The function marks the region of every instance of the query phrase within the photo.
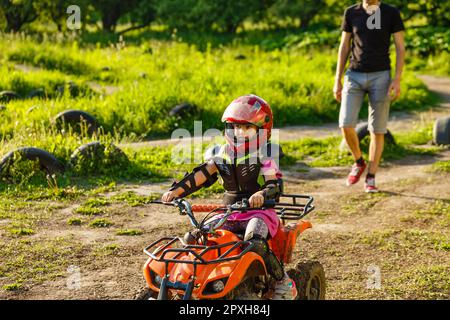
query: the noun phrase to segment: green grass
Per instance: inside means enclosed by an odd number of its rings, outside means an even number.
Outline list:
[[[369,234],[360,234],[358,239],[354,242],[362,243],[369,246],[378,248],[381,250],[393,252],[402,252],[405,250],[412,250],[418,252],[425,250],[447,251],[450,241],[449,235],[436,231],[417,229],[389,229],[381,231],[375,231]]]
[[[182,127],[192,130],[194,120],[202,120],[204,128],[222,128],[220,117],[225,107],[237,96],[248,93],[255,93],[265,98],[273,108],[276,126],[291,124],[315,124],[337,120],[339,106],[332,96],[332,90],[336,59],[334,50],[312,49],[308,52],[301,48],[265,51],[256,46],[243,45],[213,48],[209,47],[203,51],[194,46],[185,43],[152,41],[144,44],[127,46],[122,49],[81,46],[76,42],[69,43],[51,40],[37,41],[30,37],[22,38],[4,35],[0,44],[1,60],[5,61],[3,88],[27,91],[41,83],[50,93],[51,100],[22,100],[9,103],[0,130],[5,135],[14,135],[18,132],[42,123],[47,127],[52,117],[67,107],[82,109],[94,114],[107,131],[135,137],[168,136],[176,128]],[[392,110],[408,110],[426,107],[435,102],[433,97],[413,74],[405,71],[401,88],[408,93],[392,106]],[[55,97],[51,93],[56,84],[50,82],[53,77],[56,82],[73,80],[82,90],[81,95],[75,98],[70,95]],[[168,112],[175,105],[185,101],[198,105],[198,113],[184,117],[169,117]],[[92,95],[87,88],[92,81],[100,84],[120,87],[119,91],[110,95],[96,94]],[[17,62],[39,67],[45,70],[26,73],[19,71],[9,72]],[[246,60],[234,60],[239,53],[248,56]],[[40,105],[30,113],[26,111],[34,104]],[[27,83],[22,88],[14,83]],[[103,71],[105,67],[109,67],[109,71]],[[152,54],[147,53],[150,46]]]
[[[10,234],[17,236],[23,236],[30,235],[34,234],[34,230],[29,228],[11,228],[8,230]]]
[[[424,207],[417,208],[414,212],[415,218],[429,220],[436,222],[440,225],[446,227],[450,226],[450,200],[437,200],[432,203]]]
[[[71,218],[70,219],[69,218],[67,222],[69,225],[76,226],[80,226],[82,224],[82,220],[78,218]]]
[[[450,270],[448,265],[435,264],[437,265],[421,266],[403,269],[401,274],[386,283],[389,291],[400,294],[403,298],[412,299],[422,298],[431,299],[444,299],[448,300],[450,297]]]
[[[450,160],[445,160],[447,161],[438,161],[433,164],[431,170],[432,171],[440,173],[450,173]]]
[[[106,228],[112,226],[113,224],[112,222],[106,219],[100,218],[98,219],[96,219],[90,222],[89,226],[95,228]]]
[[[139,195],[136,193],[132,191],[126,191],[128,192],[120,193],[111,197],[112,202],[113,201],[122,202],[128,203],[127,204],[132,207],[139,206],[150,203],[150,202],[159,198],[159,196],[155,195],[151,195],[147,196]]]
[[[120,246],[117,244],[111,243],[113,244],[109,244],[96,248],[94,252],[93,253],[94,256],[102,257],[114,255],[116,253],[120,250]]]
[[[100,215],[104,213],[105,213],[105,211],[99,208],[95,208],[85,207],[82,206],[75,209],[74,212],[75,213],[83,215]]]
[[[12,283],[14,284],[10,284],[2,286],[2,289],[6,291],[16,291],[20,289],[21,287],[22,289],[22,284],[18,283]]]
[[[84,250],[83,246],[69,238],[59,237],[47,240],[37,239],[29,240],[21,238],[5,239],[0,240],[0,255],[3,259],[0,259],[0,275],[8,279],[9,284],[13,283],[22,285],[29,284],[39,284],[47,280],[54,279],[65,274],[65,270],[71,259]],[[8,286],[2,288],[8,291]]]
[[[144,233],[140,230],[134,229],[122,229],[124,230],[119,230],[115,233],[118,235],[125,236],[138,236],[143,234]]]

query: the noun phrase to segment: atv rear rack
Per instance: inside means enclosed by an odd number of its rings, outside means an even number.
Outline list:
[[[277,214],[283,222],[284,225],[285,220],[299,220],[314,210],[313,200],[314,200],[312,196],[303,195],[287,194],[281,194],[280,198],[280,202],[276,202],[275,209]],[[290,200],[283,202],[283,198],[289,198]],[[305,200],[299,203],[299,199]]]

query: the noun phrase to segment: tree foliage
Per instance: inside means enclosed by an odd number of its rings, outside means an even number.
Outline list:
[[[299,21],[299,28],[306,29],[316,25],[327,28],[338,28],[345,8],[357,2],[356,0],[244,0],[240,1],[232,0],[39,0],[0,0],[0,22],[3,22],[4,30],[8,32],[21,30],[25,26],[40,17],[44,21],[50,21],[54,23],[59,31],[64,31],[67,17],[67,7],[72,4],[77,5],[82,9],[83,24],[95,24],[108,32],[125,32],[130,30],[144,27],[155,21],[172,28],[201,31],[207,31],[211,30],[228,33],[235,33],[244,22],[248,21],[257,23],[261,21],[273,28],[280,28],[280,21]],[[432,0],[389,0],[388,3],[399,8],[405,21],[418,21],[423,25],[435,27],[448,27],[450,23],[450,1]],[[117,26],[123,23],[130,23],[126,28],[118,31]]]
[[[28,0],[0,0],[0,8],[3,15],[5,19],[6,23],[5,32],[16,32],[20,30],[22,26],[35,20],[39,17],[39,5],[40,1]]]

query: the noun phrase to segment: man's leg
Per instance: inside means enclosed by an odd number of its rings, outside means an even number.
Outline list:
[[[342,92],[342,97],[339,118],[339,124],[343,136],[355,160],[355,162],[350,173],[347,178],[346,184],[349,186],[358,182],[366,167],[366,165],[362,157],[359,141],[355,128],[358,119],[358,115],[362,104],[365,92],[364,88],[365,82],[363,73],[348,71],[347,72],[344,78],[344,84]]]
[[[384,144],[384,134],[379,134],[370,132],[370,136],[369,159],[368,173],[374,175],[376,174],[381,158],[383,152]]]
[[[341,130],[343,137],[345,140],[350,150],[355,161],[361,158],[362,154],[360,149],[360,145],[358,136],[357,135],[354,127],[342,127]]]
[[[371,139],[369,153],[369,171],[366,178],[365,187],[365,192],[379,192],[375,184],[375,177],[382,155],[384,147],[384,136],[387,131],[387,123],[389,114],[390,100],[389,102],[388,90],[391,80],[390,75],[390,71],[373,72],[369,77],[369,116],[368,127]]]

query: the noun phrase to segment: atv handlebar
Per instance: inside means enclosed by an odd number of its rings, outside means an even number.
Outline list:
[[[160,200],[153,201],[152,203],[162,204],[172,206],[178,207],[179,211],[181,215],[187,214],[192,225],[196,228],[204,232],[212,232],[223,225],[231,213],[238,211],[244,212],[252,210],[262,210],[271,208],[275,208],[277,215],[278,215],[284,224],[286,220],[297,220],[301,219],[315,209],[312,196],[291,194],[281,194],[280,199],[277,203],[275,200],[266,200],[261,208],[250,207],[247,199],[244,199],[231,205],[211,204],[195,204],[191,205],[186,199],[176,199],[170,202],[163,202]],[[205,221],[211,214],[220,212],[225,214],[215,226],[211,226],[208,228],[204,228]],[[207,216],[199,223],[194,217],[193,212],[209,212]]]
[[[267,200],[264,202],[262,207],[249,207],[248,199],[244,199],[231,205],[223,206],[225,205],[213,205],[214,207],[210,212],[224,211],[226,212],[224,216],[213,227],[211,224],[209,228],[204,228],[203,221],[199,224],[195,218],[193,214],[193,206],[187,200],[183,199],[176,199],[170,202],[165,202],[158,200],[152,202],[152,203],[161,204],[178,207],[181,215],[188,215],[192,225],[197,228],[203,231],[209,232],[213,232],[224,224],[230,215],[234,212],[238,211],[245,212],[251,210],[258,210],[272,208],[276,205],[274,200]]]

